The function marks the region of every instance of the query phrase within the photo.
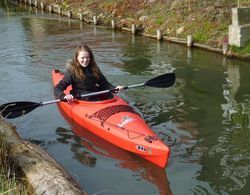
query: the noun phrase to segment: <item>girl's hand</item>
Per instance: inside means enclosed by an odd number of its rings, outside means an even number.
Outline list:
[[[123,90],[124,88],[124,86],[117,86],[115,89],[116,93],[117,93]]]
[[[68,101],[68,102],[72,102],[74,100],[74,96],[72,94],[68,94],[66,95],[65,95],[64,99]]]

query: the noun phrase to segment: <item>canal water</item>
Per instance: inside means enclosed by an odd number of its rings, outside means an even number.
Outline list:
[[[65,62],[72,57],[74,48],[81,42],[87,43],[91,48],[102,71],[113,85],[129,85],[143,82],[155,76],[168,72],[175,72],[177,77],[175,86],[165,89],[159,89],[146,87],[127,90],[119,95],[128,102],[138,111],[157,134],[171,148],[171,155],[167,167],[162,169],[130,153],[120,149],[77,127],[71,127],[70,123],[62,116],[56,105],[50,105],[39,108],[22,117],[8,120],[17,127],[18,132],[22,138],[37,144],[45,150],[73,177],[88,194],[172,194],[244,194],[248,194],[250,190],[250,128],[249,124],[250,110],[250,66],[249,62],[226,58],[218,54],[194,48],[188,49],[182,45],[159,41],[139,36],[133,36],[129,33],[110,30],[81,23],[77,20],[72,20],[16,3],[11,3],[6,0],[0,0],[0,100],[1,104],[14,101],[46,101],[54,99],[51,78],[51,70],[56,69],[65,70]]]

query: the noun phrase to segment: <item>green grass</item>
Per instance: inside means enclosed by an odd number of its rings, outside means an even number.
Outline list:
[[[18,178],[15,172],[16,170],[13,163],[12,164],[8,155],[8,150],[4,136],[0,134],[0,194],[2,195],[6,194],[24,195],[28,194],[27,187],[25,180],[23,179]]]
[[[194,32],[193,36],[195,41],[198,42],[204,43],[208,41],[210,39],[211,35],[211,31],[213,24],[207,21],[203,23],[199,23],[196,27],[194,25],[193,28],[195,27],[196,29]],[[198,29],[199,27],[199,30],[196,30]]]
[[[246,46],[243,47],[231,46],[231,49],[233,52],[245,55],[249,54],[248,55],[250,54],[250,41],[248,41],[246,45]]]
[[[163,16],[158,16],[155,21],[157,25],[162,25],[163,24],[165,20]]]
[[[202,43],[206,42],[209,38],[209,35],[202,32],[195,32],[193,36],[195,41],[198,42],[202,42]]]

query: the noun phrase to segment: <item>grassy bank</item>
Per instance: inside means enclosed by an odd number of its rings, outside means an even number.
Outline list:
[[[64,0],[60,1],[54,0],[44,0],[51,4],[59,6],[63,11],[71,10],[74,13],[82,13],[91,20],[93,16],[97,16],[99,23],[103,25],[110,26],[110,20],[115,19],[118,27],[130,28],[132,23],[135,24],[142,29],[144,33],[149,34],[156,35],[156,30],[159,29],[163,32],[163,36],[181,38],[185,38],[189,35],[193,35],[194,41],[215,48],[222,48],[223,44],[228,38],[228,27],[231,23],[231,9],[238,6],[238,0],[212,0],[208,1],[202,0]],[[250,47],[250,43],[244,48],[238,48],[232,47],[230,51],[231,56],[232,54],[237,53],[243,56],[245,55],[250,56],[249,47]],[[250,6],[250,1],[240,1],[242,6]]]
[[[19,178],[20,174],[18,174],[19,172],[17,168],[15,168],[14,164],[11,160],[8,155],[8,147],[6,146],[6,142],[3,135],[0,134],[0,193],[1,195],[8,194],[23,195],[28,194],[27,191],[27,186],[25,180],[21,178]]]

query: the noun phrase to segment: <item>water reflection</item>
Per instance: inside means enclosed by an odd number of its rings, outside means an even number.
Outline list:
[[[136,42],[136,37],[133,33],[131,36],[131,42],[133,46]]]
[[[72,25],[72,20],[70,19],[68,19],[68,25],[71,29]]]
[[[111,33],[112,31],[112,42],[114,42],[116,37],[116,30],[114,29],[112,29]]]
[[[208,148],[208,152],[203,154],[201,158],[201,164],[208,165],[203,167],[198,178],[204,181],[213,181],[211,185],[215,193],[221,194],[222,193],[233,193],[236,191],[240,194],[245,194],[248,188],[244,188],[249,180],[250,166],[249,155],[250,157],[250,139],[249,116],[250,112],[249,107],[249,101],[240,100],[238,97],[241,92],[241,82],[245,80],[240,73],[240,66],[224,58],[223,59],[222,64],[226,69],[224,73],[226,78],[222,84],[221,82],[222,88],[221,92],[224,99],[219,107],[222,109],[221,117],[217,116],[220,120],[221,130],[216,133],[214,146],[213,144],[211,148]]]
[[[123,69],[132,74],[141,74],[147,70],[152,64],[151,59],[150,61],[151,56],[150,51],[150,46],[146,44],[141,44],[138,42],[143,42],[144,40],[142,39],[137,41],[140,46],[139,48],[135,43],[135,39],[137,39],[139,38],[134,36],[136,35],[131,35],[131,44],[126,45],[122,50],[122,54],[127,57],[123,59]]]
[[[227,63],[225,75],[226,73],[225,82],[223,85],[223,95],[226,101],[227,102],[221,105],[223,112],[223,120],[222,122],[225,126],[225,131],[219,136],[218,143],[211,152],[211,154],[216,154],[218,153],[223,155],[220,161],[220,165],[222,168],[221,176],[223,182],[230,183],[231,187],[228,188],[224,187],[221,188],[230,192],[242,189],[247,183],[247,179],[249,178],[250,168],[249,160],[250,152],[250,143],[249,112],[250,114],[249,106],[249,102],[242,102],[237,100],[237,95],[239,91],[241,84],[240,68],[239,65],[231,63]]]
[[[61,137],[57,139],[60,143],[66,144],[70,144],[69,143],[72,145],[71,148],[72,152],[75,154],[74,158],[76,159],[84,165],[84,166],[93,167],[95,166],[97,158],[91,155],[91,153],[87,151],[95,151],[93,146],[92,146],[90,142],[86,141],[78,136],[74,134],[73,135],[71,130],[68,130],[62,127],[58,127],[56,130],[56,133]]]
[[[189,66],[192,62],[192,48],[189,48],[188,46],[187,51],[187,64],[189,64]]]
[[[64,115],[60,108],[59,109],[61,113],[71,126],[72,130],[68,130],[59,126],[55,132],[61,137],[56,140],[64,144],[71,144],[71,149],[75,156],[73,157],[86,166],[94,167],[98,158],[94,157],[94,155],[100,155],[104,157],[115,159],[117,160],[117,166],[123,168],[133,171],[133,175],[138,179],[142,178],[154,184],[159,189],[159,194],[166,195],[171,195],[172,193],[170,189],[168,180],[166,174],[165,170],[131,153],[114,146],[111,144],[79,126],[75,123],[73,124],[71,119]]]
[[[93,33],[96,37],[97,33],[97,26],[95,24],[93,27]]]
[[[223,86],[223,95],[227,103],[226,104],[222,104],[222,108],[224,112],[223,115],[223,117],[227,120],[231,120],[231,115],[235,113],[237,113],[238,102],[235,99],[235,97],[240,86],[240,79],[239,66],[229,64],[227,67],[226,75],[228,76],[224,79],[226,79],[226,83]]]
[[[161,53],[162,43],[162,41],[157,41],[156,46],[157,46],[156,49],[156,53],[159,54]]]
[[[139,56],[134,58],[133,58],[129,60],[124,60],[124,64],[123,68],[128,72],[129,72],[133,74],[143,72],[152,64],[150,60],[148,58],[140,57]]]
[[[80,22],[80,31],[83,31],[83,24],[84,23]]]

